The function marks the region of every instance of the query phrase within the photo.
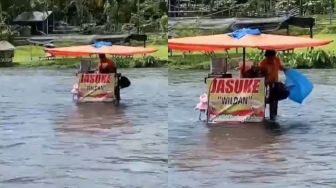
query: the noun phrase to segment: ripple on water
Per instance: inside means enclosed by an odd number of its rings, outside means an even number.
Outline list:
[[[336,183],[331,177],[336,175],[336,166],[334,162],[336,158],[334,150],[335,136],[335,110],[334,106],[336,102],[334,93],[336,76],[335,71],[316,70],[304,72],[311,78],[315,84],[314,90],[303,104],[299,105],[287,100],[280,102],[279,109],[279,118],[276,124],[263,124],[240,126],[242,125],[219,127],[212,127],[196,121],[199,113],[192,109],[198,102],[198,96],[204,92],[205,87],[202,77],[206,76],[207,72],[169,71],[169,94],[169,187],[230,187],[234,188],[255,187],[263,187],[268,188],[279,187],[334,187]]]
[[[74,187],[88,188],[93,187],[167,187],[167,149],[168,145],[167,108],[167,69],[121,70],[122,74],[130,78],[132,86],[121,91],[122,103],[118,106],[107,104],[91,104],[75,105],[72,101],[70,92],[74,79],[73,77],[75,70],[60,70],[0,69],[1,86],[6,89],[0,90],[1,103],[0,134],[0,187],[19,187],[32,188],[41,187],[45,188]]]

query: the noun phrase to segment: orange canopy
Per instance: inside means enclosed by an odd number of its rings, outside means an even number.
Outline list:
[[[76,57],[81,56],[86,56],[96,54],[106,54],[124,56],[134,55],[139,54],[143,54],[152,53],[157,51],[157,49],[151,48],[136,47],[126,46],[116,45],[108,46],[104,46],[100,48],[96,48],[90,45],[85,45],[83,46],[74,46],[70,47],[54,48],[48,48],[47,47],[46,52],[51,54],[55,56],[72,56]]]
[[[285,50],[297,48],[313,47],[318,46],[325,45],[332,42],[332,40],[316,39],[307,38],[303,37],[290,36],[278,35],[267,34],[253,35],[247,35],[239,39],[234,38],[226,34],[221,34],[217,35],[201,36],[181,38],[171,39],[168,40],[168,48],[178,50],[201,51],[215,51],[233,48],[240,48],[244,47],[249,48],[257,48],[267,50]]]

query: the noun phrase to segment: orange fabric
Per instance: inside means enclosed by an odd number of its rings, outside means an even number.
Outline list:
[[[285,50],[297,48],[302,48],[319,46],[328,44],[332,42],[332,40],[317,39],[313,39],[304,37],[288,36],[280,35],[264,34],[258,35],[247,35],[240,39],[233,38],[227,34],[222,34],[218,35],[200,36],[193,37],[177,38],[168,40],[168,49],[185,50],[212,51],[217,51],[225,49],[246,47],[247,48],[257,48],[267,50]]]
[[[223,51],[227,49],[225,48],[220,47],[218,48],[214,47],[202,46],[198,46],[190,45],[192,46],[186,45],[181,45],[169,44],[168,42],[168,49],[172,49],[182,51],[206,51],[204,52],[210,51],[208,52],[215,51]]]
[[[74,57],[87,56],[95,54],[106,54],[123,56],[127,56],[139,54],[147,54],[152,53],[157,51],[157,49],[151,48],[135,47],[118,45],[106,46],[100,48],[96,48],[90,45],[85,45],[83,46],[74,46],[70,47],[54,48],[48,48],[47,47],[46,52],[51,54],[55,56],[70,56]]]
[[[278,72],[283,69],[283,66],[280,60],[280,58],[276,57],[266,58],[260,63],[260,68],[266,72],[267,73],[266,78],[266,82],[278,82],[279,79]]]
[[[116,73],[116,67],[115,63],[111,60],[107,58],[103,58],[99,64],[99,72],[102,73]]]

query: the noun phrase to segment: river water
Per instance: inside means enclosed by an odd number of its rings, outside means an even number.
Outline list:
[[[198,71],[168,71],[164,69],[132,69],[120,71],[131,79],[132,86],[121,91],[122,102],[118,107],[108,104],[87,104],[77,105],[72,102],[70,92],[74,79],[74,70],[36,70],[12,69],[0,69],[0,187],[9,188],[91,188],[120,187],[131,188],[142,187],[155,188],[160,187],[183,188],[214,187],[246,188],[253,187],[263,188],[302,187],[336,187],[336,122],[336,101],[336,72],[332,70],[314,70],[304,71],[315,84],[314,90],[302,106],[285,99],[279,105],[279,117],[276,123],[265,123],[211,127],[198,120],[198,112],[194,110],[199,97],[205,90],[204,78],[208,72]]]
[[[43,70],[11,69],[0,69],[0,183],[0,187],[11,188],[51,188],[76,187],[80,188],[143,187],[167,187],[168,159],[167,94],[168,90],[167,69],[139,69],[121,70],[121,73],[130,78],[132,85],[121,91],[122,102],[118,107],[108,104],[87,104],[77,105],[73,103],[70,92],[74,79],[74,70]]]
[[[248,188],[252,187],[265,188],[276,188],[291,187],[295,188],[308,187],[336,187],[336,72],[332,70],[311,70],[303,71],[315,84],[314,90],[302,106],[288,100],[279,102],[279,117],[276,123],[265,123],[245,125],[235,125],[216,127],[209,127],[203,122],[198,121],[198,112],[194,111],[194,107],[198,103],[199,97],[205,90],[204,78],[208,72],[198,71],[169,71],[169,118],[168,122],[169,132],[169,160],[168,183],[171,188],[194,188],[199,187],[228,188]]]

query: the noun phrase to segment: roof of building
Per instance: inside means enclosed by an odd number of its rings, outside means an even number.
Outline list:
[[[52,13],[52,11],[44,12],[35,11],[31,12],[24,12],[17,16],[13,21],[16,22],[40,22],[46,20]]]
[[[12,44],[7,41],[0,41],[0,51],[8,51],[16,49],[15,48]]]

